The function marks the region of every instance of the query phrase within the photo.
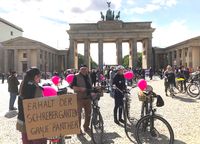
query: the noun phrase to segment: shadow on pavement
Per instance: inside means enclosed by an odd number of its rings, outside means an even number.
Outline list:
[[[175,139],[174,144],[187,144],[185,142],[178,140]]]
[[[184,102],[188,102],[192,103],[197,102],[196,99],[188,98],[184,96],[186,95],[179,96],[181,95],[177,95],[173,98],[176,99],[177,99]]]
[[[115,142],[113,140],[117,138],[120,138],[121,137],[118,133],[114,132],[112,133],[104,133],[105,137],[104,142],[103,140],[103,144],[111,144]]]
[[[17,116],[18,112],[15,110],[7,112],[4,116],[7,118],[12,118],[16,116]]]
[[[82,135],[78,136],[77,135],[77,139],[83,144],[92,144],[92,140],[88,141],[89,140]]]

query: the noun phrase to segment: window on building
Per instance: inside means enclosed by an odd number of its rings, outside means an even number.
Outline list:
[[[176,51],[174,51],[174,57],[176,60]]]
[[[23,53],[23,58],[27,58],[27,53]]]
[[[188,49],[185,49],[185,57],[187,57],[188,51]]]
[[[44,58],[43,57],[43,51],[41,49],[40,54],[40,59]]]
[[[13,36],[13,31],[10,31],[10,35]]]
[[[179,58],[181,58],[182,54],[182,50],[180,50],[179,53]]]
[[[28,67],[27,63],[25,62],[23,63],[22,64],[22,68],[23,72],[26,72]]]

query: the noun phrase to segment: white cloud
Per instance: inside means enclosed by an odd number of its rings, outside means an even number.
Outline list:
[[[170,7],[176,5],[177,4],[177,0],[152,0],[151,4],[152,3],[153,4],[157,4],[157,5]]]
[[[132,9],[131,12],[136,12],[134,13],[142,14],[148,12],[152,12],[161,8],[160,7],[159,5],[151,4],[147,4],[146,6],[142,8],[143,7],[137,7]]]
[[[196,36],[200,34],[199,33],[198,31],[193,31],[187,27],[186,22],[185,20],[180,20],[182,21],[175,20],[168,25],[162,26],[157,25],[153,23],[153,26],[151,26],[157,28],[153,34],[153,46],[164,47],[166,47],[183,41]]]
[[[177,0],[152,0],[152,1],[148,3],[142,7],[135,7],[131,9],[128,9],[126,13],[136,13],[141,14],[149,12],[152,12],[158,10],[162,8],[171,7],[177,4]]]

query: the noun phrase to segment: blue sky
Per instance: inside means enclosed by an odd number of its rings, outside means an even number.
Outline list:
[[[69,23],[97,23],[100,19],[100,10],[105,14],[107,9],[107,0],[0,0],[0,17],[3,18],[20,27],[24,30],[23,36],[45,43],[53,47],[60,49],[68,48],[69,46],[68,36],[65,30],[69,29]],[[115,11],[116,14],[119,10],[121,15],[120,19],[125,22],[135,22],[152,21],[152,27],[156,29],[153,35],[153,46],[166,47],[185,40],[200,35],[200,27],[199,29],[200,21],[199,8],[200,4],[200,0],[108,0],[111,1],[111,9]]]

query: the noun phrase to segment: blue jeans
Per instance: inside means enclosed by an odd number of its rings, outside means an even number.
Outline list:
[[[10,99],[9,104],[9,108],[11,111],[14,107],[14,105],[17,95],[17,93],[14,93],[10,92]]]

